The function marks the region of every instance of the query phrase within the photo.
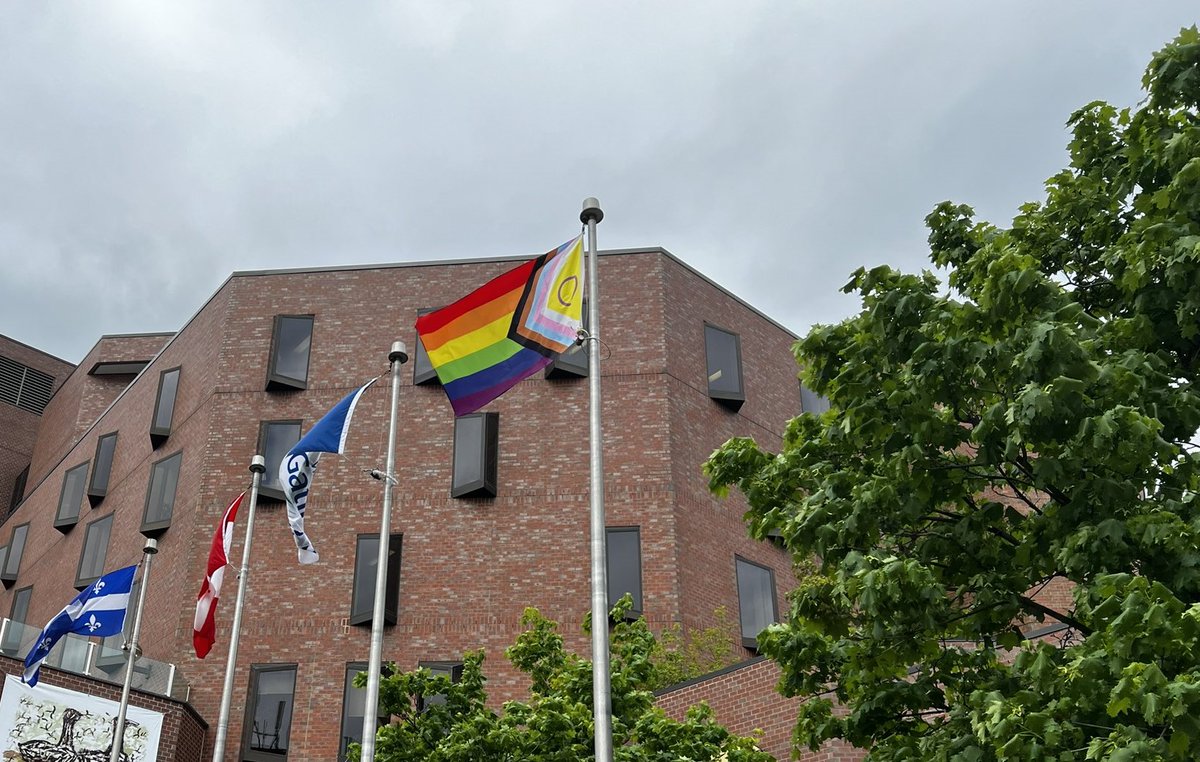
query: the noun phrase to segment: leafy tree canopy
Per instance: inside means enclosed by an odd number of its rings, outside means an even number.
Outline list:
[[[525,629],[505,655],[531,682],[529,701],[507,701],[499,713],[487,707],[482,651],[466,654],[461,679],[456,683],[423,669],[382,679],[379,706],[396,720],[378,730],[375,758],[383,762],[583,762],[594,759],[591,662],[566,651],[557,624],[530,607],[521,620]],[[711,710],[704,704],[692,708],[683,722],[671,719],[653,705],[652,685],[659,679],[654,657],[659,648],[644,620],[625,621],[631,602],[627,595],[612,612],[616,622],[610,638],[612,727],[615,762],[769,762],[774,758],[757,749],[752,738],[735,736],[716,723]],[[365,685],[365,673],[359,674],[355,684]]]
[[[795,348],[807,384],[832,400],[829,413],[792,419],[780,454],[768,454],[746,439],[730,440],[706,464],[714,490],[737,486],[748,498],[752,534],[779,531],[798,561],[816,563],[794,595],[788,619],[759,636],[762,649],[782,666],[786,693],[813,697],[801,710],[795,736],[812,747],[836,736],[868,749],[873,760],[1200,759],[1200,460],[1195,443],[1200,411],[1200,36],[1194,26],[1152,57],[1143,81],[1148,97],[1134,110],[1093,102],[1071,115],[1070,166],[1047,181],[1045,201],[1024,205],[1008,230],[975,221],[971,208],[942,203],[927,218],[932,264],[947,271],[947,283],[882,267],[855,272],[845,291],[862,295],[862,313],[836,326],[816,326]],[[1030,631],[1056,626],[1060,633],[1030,640]],[[1063,588],[1061,604],[1044,592]]]

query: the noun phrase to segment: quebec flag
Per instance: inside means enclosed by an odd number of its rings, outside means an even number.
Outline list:
[[[50,621],[39,635],[25,659],[23,681],[32,687],[37,685],[40,667],[60,638],[69,633],[76,633],[88,636],[110,636],[120,634],[123,630],[130,595],[137,566],[135,565],[111,572],[103,576],[80,593]]]
[[[376,379],[372,380],[345,397],[314,425],[281,460],[278,477],[286,500],[288,520],[298,549],[298,559],[301,564],[311,564],[319,561],[319,556],[304,528],[304,520],[312,477],[321,453],[344,453],[351,420],[360,398]]]

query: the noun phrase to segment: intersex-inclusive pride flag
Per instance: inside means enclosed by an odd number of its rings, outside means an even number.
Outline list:
[[[125,618],[137,565],[123,568],[106,574],[84,589],[52,619],[38,636],[26,657],[22,680],[31,687],[37,684],[41,665],[50,653],[54,645],[64,636],[70,633],[105,637],[119,634],[123,631]]]
[[[232,542],[233,528],[237,513],[245,495],[243,491],[227,508],[213,538],[207,563],[206,577],[198,595],[194,624],[193,643],[197,657],[203,659],[209,652],[215,642],[215,610],[222,588],[225,569],[228,564],[228,555]]]
[[[288,519],[298,550],[298,559],[301,564],[311,564],[319,561],[319,555],[304,529],[304,520],[312,477],[321,452],[344,454],[351,419],[360,398],[376,379],[372,380],[345,397],[317,422],[281,460],[278,474],[286,502]]]
[[[417,318],[417,333],[452,405],[457,417],[475,412],[525,378],[544,368],[559,354],[577,342],[582,316],[582,269],[583,250],[582,235],[498,277],[453,304]]]

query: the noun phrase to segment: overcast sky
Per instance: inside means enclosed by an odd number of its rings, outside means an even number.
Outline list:
[[[581,199],[597,195],[607,215],[598,232],[601,248],[664,247],[797,333],[850,315],[858,304],[838,291],[854,267],[885,262],[913,270],[927,265],[923,217],[942,199],[970,203],[985,218],[1005,225],[1021,202],[1041,197],[1043,180],[1065,165],[1066,118],[1093,98],[1133,106],[1149,55],[1198,17],[1196,1],[848,2],[844,0],[635,2],[245,2],[124,1],[0,2],[0,332],[76,363],[102,334],[177,330],[233,270],[541,253],[576,234]]]

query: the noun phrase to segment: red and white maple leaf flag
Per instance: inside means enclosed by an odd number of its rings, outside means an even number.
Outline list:
[[[197,657],[203,659],[209,652],[215,642],[215,615],[216,605],[220,594],[232,540],[233,526],[238,510],[245,495],[244,491],[229,505],[213,538],[208,559],[206,576],[198,595],[194,625],[193,643]]]

